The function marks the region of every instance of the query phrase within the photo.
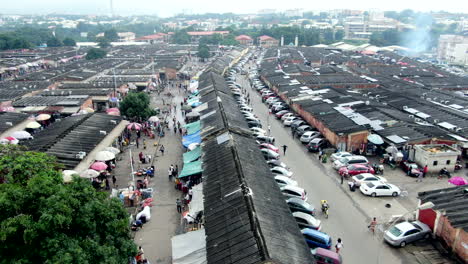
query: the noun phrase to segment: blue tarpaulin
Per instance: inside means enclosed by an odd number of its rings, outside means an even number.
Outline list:
[[[195,143],[201,143],[201,138],[200,131],[197,132],[193,134],[189,135],[183,137],[182,142],[183,146],[187,148],[190,144]]]

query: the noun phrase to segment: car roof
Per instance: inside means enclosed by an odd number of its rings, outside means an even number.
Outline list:
[[[284,186],[279,189],[283,190],[287,190],[286,189],[293,191],[295,191],[299,193],[305,192],[306,191],[302,188],[296,186],[290,185],[286,185]]]
[[[364,177],[376,177],[376,178],[378,177],[370,173],[360,173],[362,174],[358,174],[352,177],[354,177],[360,175]]]
[[[286,181],[290,181],[291,179],[285,176],[281,175],[275,175],[274,179],[275,178],[276,179],[280,179],[281,181],[281,179]]]
[[[306,219],[310,222],[315,222],[315,218],[309,214],[302,212],[297,211],[292,213],[293,216],[302,218]]]
[[[287,201],[288,201],[300,204],[305,204],[306,202],[299,198],[292,197],[286,200]]]
[[[317,143],[322,140],[324,139],[322,138],[315,138],[311,140],[310,143]]]
[[[412,223],[405,221],[406,222],[402,222],[394,226],[396,227],[402,231],[402,232],[406,232],[407,231],[415,228]]]
[[[316,236],[322,237],[325,240],[327,240],[331,237],[328,234],[318,231],[314,229],[309,228],[305,228],[300,231],[304,234],[306,234]]]

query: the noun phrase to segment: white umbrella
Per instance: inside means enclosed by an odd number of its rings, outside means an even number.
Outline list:
[[[75,171],[73,170],[65,170],[62,172],[63,178],[64,183],[68,183],[72,181],[72,175],[79,174]]]
[[[159,120],[160,122],[159,117],[155,116],[151,116],[148,120],[151,122],[159,122]]]
[[[26,127],[26,128],[35,129],[40,128],[41,126],[41,124],[37,123],[39,122],[33,121],[29,123],[28,123]]]
[[[106,151],[110,152],[114,154],[116,154],[120,153],[120,150],[114,147],[108,147],[104,148],[104,151]]]
[[[25,131],[16,131],[12,133],[11,136],[17,139],[30,139],[32,138],[31,134]]]
[[[36,120],[40,121],[49,120],[51,117],[51,115],[47,114],[41,114],[37,116],[36,119]]]
[[[384,143],[383,139],[378,135],[376,134],[369,134],[367,138],[368,140],[369,141],[376,145],[380,145]]]
[[[88,169],[84,171],[80,174],[80,177],[85,178],[94,178],[98,176],[99,176],[100,173],[97,171],[92,169]]]
[[[102,161],[106,161],[110,160],[115,159],[115,154],[111,152],[107,151],[101,151],[96,154],[95,160]]]
[[[199,147],[199,143],[192,143],[188,145],[188,149],[190,150],[194,150],[198,145]]]

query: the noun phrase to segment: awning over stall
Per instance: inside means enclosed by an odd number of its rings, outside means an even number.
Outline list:
[[[182,142],[184,147],[188,147],[190,144],[195,143],[201,143],[201,137],[200,132],[196,132],[196,133],[188,135],[183,137]]]
[[[189,163],[198,159],[201,155],[201,147],[198,147],[193,150],[185,153],[183,155],[183,162],[185,163]]]
[[[195,133],[199,131],[200,131],[201,127],[201,123],[200,121],[196,121],[196,122],[189,123],[183,126],[187,129],[187,135],[190,135]]]
[[[190,232],[172,237],[172,263],[175,264],[203,264],[207,263],[206,254],[206,240],[205,229],[201,229],[199,230]]]
[[[203,172],[202,171],[202,162],[200,161],[193,161],[195,162],[185,163],[181,172],[179,176],[179,178],[181,178],[189,176]]]

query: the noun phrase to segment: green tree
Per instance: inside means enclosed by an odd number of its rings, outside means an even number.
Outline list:
[[[228,35],[224,37],[220,43],[220,45],[231,46],[235,46],[239,45],[239,43],[236,39],[235,41],[235,35],[233,34],[228,34]]]
[[[324,42],[327,44],[330,44],[334,42],[334,33],[332,29],[326,29],[323,33]]]
[[[203,59],[204,60],[210,57],[210,53],[209,49],[207,45],[199,44],[198,49],[197,56]]]
[[[107,48],[111,46],[111,44],[107,38],[101,37],[95,40],[98,42],[98,46],[102,48]]]
[[[1,258],[0,263],[126,263],[129,257],[136,255],[136,246],[130,236],[128,221],[128,214],[117,199],[109,199],[107,193],[95,191],[88,180],[76,176],[70,184],[63,184],[61,173],[53,168],[58,166],[53,164],[55,158],[42,153],[37,153],[14,148],[7,146],[0,146],[0,162],[3,171],[7,172],[6,181],[0,185],[0,252]]]
[[[116,41],[120,40],[119,39],[117,31],[114,29],[109,29],[104,32],[104,38],[105,38],[109,41],[111,42]]]
[[[191,42],[191,38],[190,35],[187,34],[187,31],[183,30],[177,30],[172,37],[172,42],[176,44],[187,44]]]
[[[125,116],[129,118],[134,119],[140,118],[145,119],[155,114],[155,111],[150,108],[150,97],[146,93],[140,92],[132,92],[127,95],[122,101],[119,108],[121,113]]]
[[[47,42],[46,41],[48,47],[58,47],[63,46],[63,44],[59,39],[55,37],[52,37],[48,39]]]
[[[335,33],[335,41],[340,41],[344,38],[344,34],[345,34],[344,30],[337,30]]]
[[[107,53],[105,50],[97,48],[92,48],[90,49],[89,49],[86,55],[86,59],[89,60],[99,59],[102,58],[106,57]]]
[[[76,46],[76,43],[74,39],[70,38],[65,38],[63,41],[63,45],[66,46]]]

